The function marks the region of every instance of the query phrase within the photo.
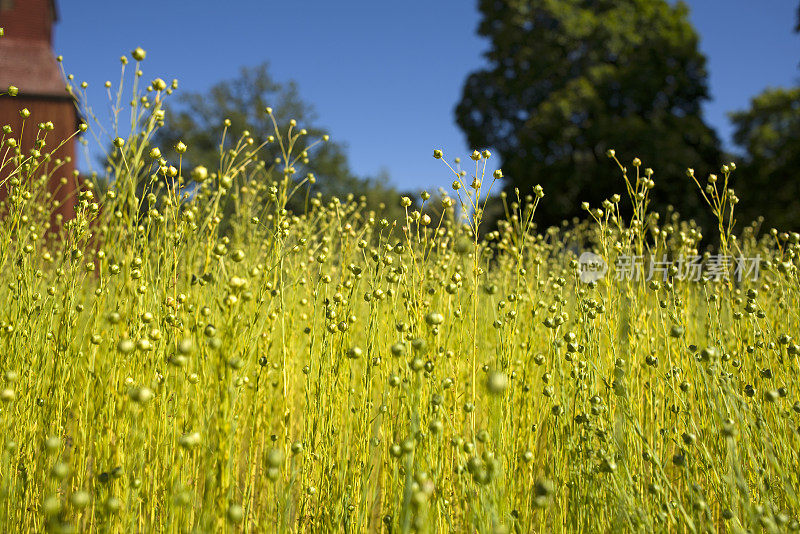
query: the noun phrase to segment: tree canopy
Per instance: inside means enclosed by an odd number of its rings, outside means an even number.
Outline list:
[[[716,133],[704,122],[700,106],[708,97],[705,57],[698,51],[698,37],[688,20],[688,8],[681,2],[671,4],[664,0],[479,0],[482,19],[477,32],[489,40],[486,67],[469,75],[456,111],[457,121],[473,147],[490,148],[500,156],[508,192],[518,186],[524,193],[540,182],[549,198],[540,205],[536,220],[550,225],[581,213],[580,202],[587,201],[595,206],[622,188],[618,170],[607,160],[606,151],[613,148],[624,162],[638,157],[655,171],[653,200],[657,208],[672,203],[686,215],[703,217],[707,212],[685,176],[687,167],[695,168],[699,174],[716,171],[722,160]]]
[[[734,141],[747,152],[737,174],[739,179],[734,184],[742,201],[738,208],[740,220],[748,221],[763,216],[767,224],[784,230],[797,229],[800,225],[800,134],[800,88],[785,89],[779,88],[767,90],[753,98],[749,109],[729,114],[734,126]]]
[[[309,134],[300,140],[303,146],[297,146],[296,153],[302,151],[303,147],[326,134],[315,122],[317,118],[313,108],[300,98],[296,82],[278,83],[270,75],[267,62],[253,67],[243,67],[238,77],[216,83],[208,91],[183,93],[178,98],[178,105],[170,108],[165,126],[158,131],[153,143],[167,149],[180,140],[190,147],[184,158],[191,166],[202,165],[213,171],[219,166],[223,124],[229,120],[224,148],[228,150],[245,131],[249,131],[256,145],[264,143],[273,132],[272,119],[264,110],[271,106],[276,121],[281,128],[288,128],[290,120],[295,120],[299,128],[305,128]],[[343,145],[333,140],[317,145],[304,169],[317,177],[318,190],[326,194],[344,194],[364,186],[364,180],[360,179],[351,171]],[[267,162],[280,155],[276,145],[267,144],[260,153]]]

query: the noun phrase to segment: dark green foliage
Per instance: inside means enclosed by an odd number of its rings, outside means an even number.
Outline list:
[[[740,220],[752,220],[763,215],[766,224],[784,230],[797,229],[800,225],[800,88],[786,89],[767,89],[752,99],[750,109],[733,113],[730,116],[735,128],[734,142],[747,151],[745,159],[736,174],[734,185],[743,202],[737,207]]]
[[[655,168],[653,199],[658,210],[672,203],[685,215],[702,217],[706,214],[685,175],[686,167],[693,167],[700,176],[717,171],[721,159],[716,133],[704,123],[700,106],[707,97],[705,58],[698,50],[698,37],[688,20],[688,8],[681,2],[673,5],[663,0],[480,0],[479,8],[484,17],[477,32],[489,40],[488,65],[468,77],[455,115],[471,146],[491,148],[500,155],[509,195],[516,186],[525,194],[539,182],[548,196],[536,216],[539,223],[552,224],[581,213],[580,203],[585,200],[596,206],[613,193],[625,191],[614,166],[606,159],[606,151],[613,148],[624,163],[640,157],[644,167]]]

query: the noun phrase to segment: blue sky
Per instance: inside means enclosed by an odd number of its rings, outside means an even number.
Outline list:
[[[431,157],[433,148],[442,148],[448,157],[469,153],[463,136],[455,123],[453,111],[467,74],[483,65],[481,53],[488,45],[474,34],[479,20],[474,0],[406,0],[402,2],[321,0],[137,1],[82,0],[78,2],[59,2],[61,19],[56,30],[55,50],[64,56],[64,67],[80,81],[89,82],[89,97],[96,109],[105,106],[104,80],[119,80],[119,56],[139,45],[146,49],[145,78],[179,78],[181,91],[201,91],[218,81],[236,75],[240,67],[267,61],[276,80],[297,80],[302,98],[315,106],[320,123],[335,139],[346,142],[352,167],[360,175],[374,175],[385,168],[395,185],[403,189],[431,188],[448,185],[452,179],[444,165]],[[701,37],[701,49],[708,59],[712,100],[705,107],[706,118],[727,143],[731,132],[726,112],[747,107],[750,98],[768,86],[788,86],[800,82],[800,36],[792,33],[798,0],[690,0],[691,19]]]

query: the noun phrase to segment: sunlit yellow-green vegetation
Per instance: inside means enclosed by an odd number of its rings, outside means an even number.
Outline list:
[[[489,152],[474,152],[463,168],[434,152],[454,181],[451,192],[400,201],[408,216],[392,221],[354,197],[320,199],[302,165],[314,152],[299,124],[276,124],[272,140],[284,156],[264,163],[246,134],[220,153],[219,168],[182,168],[193,147],[177,146],[178,161],[164,161],[148,140],[165,119],[162,104],[171,88],[157,79],[131,100],[132,134],[122,138],[119,129],[96,133],[104,144],[113,147],[106,175],[81,184],[75,217],[59,225],[45,181],[60,174],[44,124],[36,153],[17,150],[18,131],[3,130],[1,155],[7,193],[0,225],[0,523],[4,531],[155,532],[628,532],[797,531],[800,502],[798,233],[733,231],[733,166],[724,167],[717,178],[685,177],[687,195],[704,195],[720,224],[706,233],[670,213],[658,216],[646,210],[655,175],[636,160],[629,165],[609,154],[620,170],[619,189],[601,206],[587,206],[587,221],[537,229],[535,208],[548,199],[540,188],[501,198],[508,216],[496,229],[481,226],[482,206],[502,173],[484,173]],[[592,249],[611,265],[621,256],[688,257],[706,251],[701,242],[716,243],[717,254],[762,258],[759,279],[681,280],[673,267],[664,278],[619,279],[611,272],[596,282],[582,283],[576,252]],[[290,197],[307,208],[299,214],[285,210]]]

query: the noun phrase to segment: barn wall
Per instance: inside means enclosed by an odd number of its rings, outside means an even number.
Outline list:
[[[35,141],[39,123],[50,121],[54,123],[54,130],[47,133],[44,151],[48,152],[54,149],[64,140],[70,137],[76,130],[76,112],[74,103],[67,99],[56,100],[52,99],[20,96],[16,98],[4,97],[0,99],[0,125],[10,125],[13,130],[13,136],[18,139],[19,133],[22,129],[23,121],[19,113],[20,109],[27,108],[32,114],[24,121],[25,128],[21,145],[24,152],[30,151]],[[50,179],[49,189],[62,204],[54,213],[61,213],[65,220],[74,216],[76,182],[73,176],[75,168],[75,137],[55,152],[54,157],[64,159],[68,156],[72,158],[71,162],[64,164]],[[63,176],[68,180],[68,186],[63,186],[58,183]],[[0,199],[5,199],[6,191],[4,187],[0,192]],[[4,170],[0,175],[1,182],[8,173]]]
[[[9,10],[0,10],[0,26],[5,28],[6,34],[9,38],[45,42],[52,45],[52,25],[54,17],[52,0],[13,0],[13,8]]]

